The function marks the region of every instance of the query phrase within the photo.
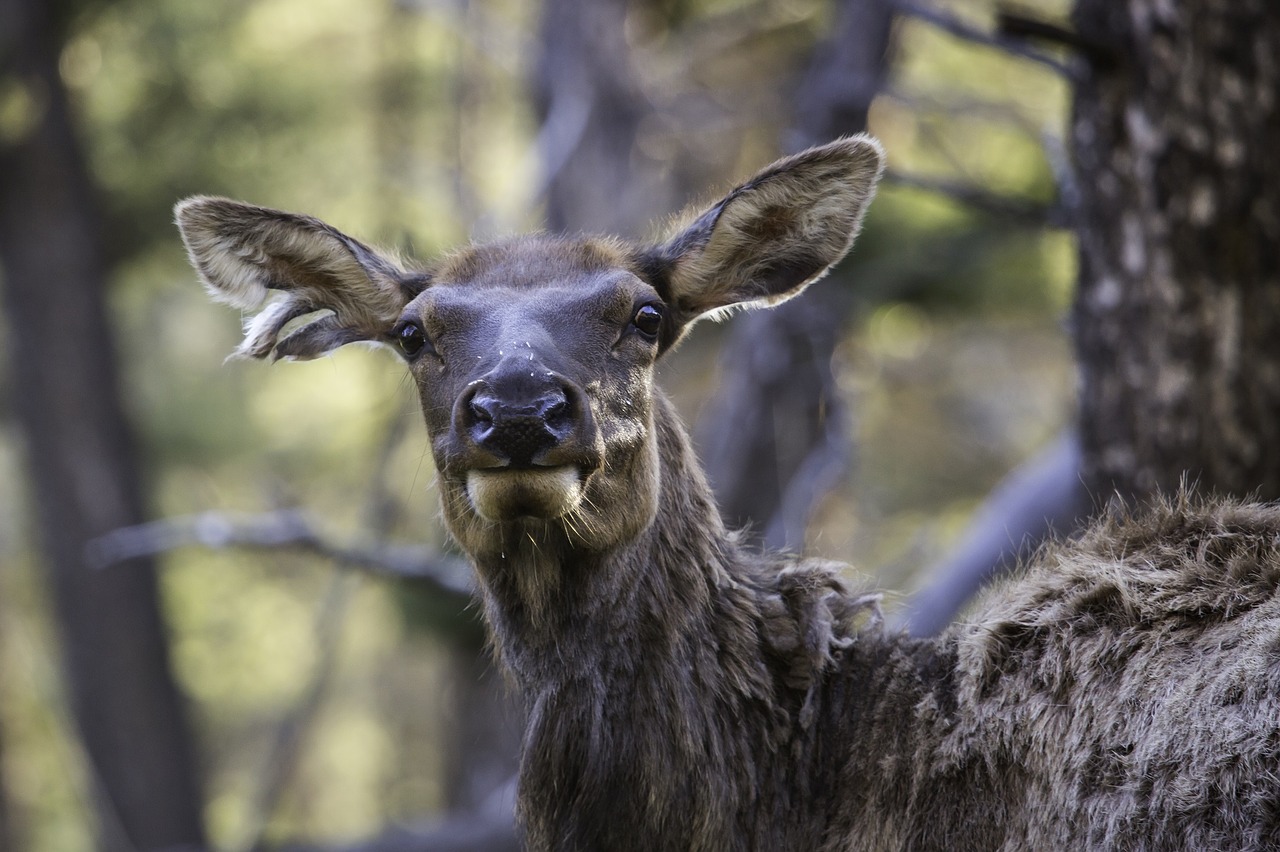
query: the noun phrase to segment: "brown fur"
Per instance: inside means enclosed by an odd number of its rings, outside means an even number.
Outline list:
[[[1280,508],[1176,498],[1129,517],[1115,512],[1077,540],[1047,549],[1017,578],[990,593],[973,618],[931,641],[884,633],[874,595],[850,593],[832,563],[755,553],[726,531],[679,420],[653,382],[653,364],[699,316],[745,302],[773,302],[793,296],[848,250],[881,168],[878,145],[855,137],[781,161],[738,188],[659,247],[540,236],[465,250],[420,274],[403,273],[321,222],[220,200],[191,201],[178,214],[192,257],[211,287],[241,305],[265,285],[325,315],[288,334],[272,321],[255,324],[249,354],[312,357],[350,340],[405,341],[437,462],[445,521],[476,567],[497,652],[529,707],[518,804],[529,847],[542,850],[1263,849],[1280,840]],[[542,454],[515,467],[492,437],[501,404],[512,408]],[[652,333],[639,327],[642,311],[661,308],[662,324]],[[483,475],[485,515],[472,498]]]

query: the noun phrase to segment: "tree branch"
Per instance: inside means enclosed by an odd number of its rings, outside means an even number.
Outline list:
[[[1075,31],[1056,23],[1029,16],[1023,12],[1010,9],[996,9],[996,30],[998,34],[1012,39],[1041,41],[1070,49],[1082,55],[1096,68],[1112,68],[1119,63],[1117,51],[1102,44],[1085,38]]]
[[[1004,195],[991,192],[971,183],[955,180],[917,175],[888,169],[883,178],[886,182],[942,195],[982,212],[1036,226],[1069,229],[1073,227],[1073,217],[1066,207],[1058,203],[1045,204],[1029,198]]]
[[[1081,457],[1078,434],[1068,429],[1053,443],[1012,472],[994,488],[975,513],[955,551],[928,571],[928,584],[908,600],[906,607],[893,618],[894,626],[920,636],[935,635],[948,625],[982,586],[1009,569],[1051,535],[1069,535],[1088,512],[1090,503],[1079,477]]]
[[[91,541],[87,548],[90,565],[103,568],[138,557],[156,555],[187,546],[196,545],[218,550],[234,547],[262,550],[292,550],[316,554],[346,565],[367,570],[376,575],[426,582],[445,594],[469,599],[475,586],[470,569],[464,560],[419,547],[378,543],[341,543],[324,536],[302,511],[296,510],[279,510],[259,514],[211,512],[154,521],[118,529]]]
[[[1014,56],[1039,64],[1070,81],[1077,82],[1080,75],[1069,65],[1049,55],[1028,46],[1020,40],[998,32],[987,32],[956,17],[913,0],[893,0],[893,5],[900,13],[917,19],[960,39],[996,48]]]

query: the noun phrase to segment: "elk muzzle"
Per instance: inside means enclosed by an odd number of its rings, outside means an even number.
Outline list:
[[[534,360],[509,359],[481,378],[470,383],[454,404],[452,425],[455,446],[463,448],[461,469],[465,470],[467,496],[478,514],[489,520],[500,521],[523,517],[556,518],[574,510],[580,502],[587,478],[601,465],[593,417],[586,395],[577,384]]]

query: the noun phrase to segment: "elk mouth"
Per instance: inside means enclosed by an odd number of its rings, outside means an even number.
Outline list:
[[[554,519],[574,511],[582,501],[586,478],[582,469],[574,463],[550,466],[537,466],[474,468],[466,473],[466,494],[477,514],[489,521],[508,521],[521,518]]]

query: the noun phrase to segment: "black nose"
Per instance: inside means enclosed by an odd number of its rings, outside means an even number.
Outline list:
[[[513,467],[531,467],[539,455],[555,447],[568,438],[573,428],[573,407],[563,386],[549,385],[538,388],[503,388],[498,385],[483,384],[474,388],[469,399],[460,400],[462,425],[475,445],[505,460]]]

